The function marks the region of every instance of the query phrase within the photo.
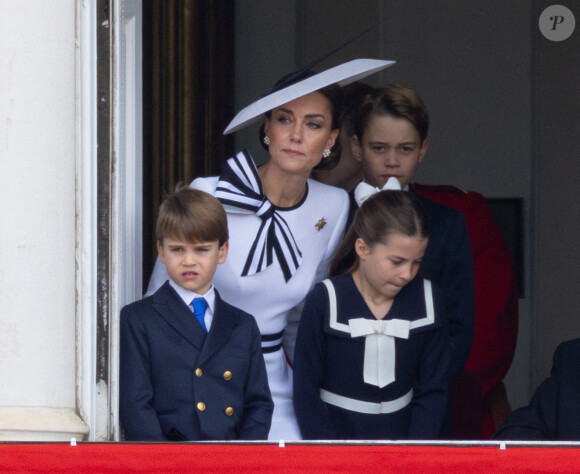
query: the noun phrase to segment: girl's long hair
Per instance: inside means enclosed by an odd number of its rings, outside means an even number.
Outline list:
[[[355,242],[359,237],[370,247],[377,243],[386,244],[390,235],[396,233],[411,237],[422,239],[429,237],[429,222],[428,217],[419,198],[411,192],[387,190],[379,192],[368,198],[356,212],[352,223],[348,229],[344,238],[331,263],[330,276],[353,272],[358,268],[359,260],[355,250]]]

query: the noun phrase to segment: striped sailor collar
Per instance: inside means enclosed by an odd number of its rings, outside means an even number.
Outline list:
[[[391,308],[384,320],[405,320],[410,322],[410,330],[414,330],[434,324],[436,320],[432,285],[430,281],[422,278],[417,277],[401,290],[395,299]],[[337,308],[337,292],[331,280],[327,279],[322,282],[326,287],[329,298],[329,319],[328,323],[330,328],[341,332],[351,334],[348,321],[353,318],[367,317],[371,318],[369,309],[369,315],[360,314],[345,314]],[[343,275],[349,279],[348,284],[353,286],[353,292],[344,292],[361,299],[361,304],[364,304],[364,299],[357,290],[351,275]],[[422,294],[425,298],[416,298]]]

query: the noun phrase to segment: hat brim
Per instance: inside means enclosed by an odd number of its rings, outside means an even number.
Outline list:
[[[243,109],[237,114],[224,131],[224,135],[237,131],[257,120],[265,113],[293,100],[333,84],[343,86],[361,79],[395,64],[395,61],[370,59],[355,59],[324,71],[270,94],[254,102]]]

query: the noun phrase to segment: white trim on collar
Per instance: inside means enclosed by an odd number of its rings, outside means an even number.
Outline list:
[[[329,296],[329,324],[331,328],[336,330],[350,334],[351,332],[349,325],[337,321],[337,300],[334,286],[329,279],[325,279],[322,283],[326,286]],[[432,285],[430,280],[424,279],[423,283],[425,299],[426,313],[426,317],[414,321],[410,321],[410,330],[434,323],[435,317],[434,304],[432,290]]]
[[[424,279],[424,291],[427,316],[416,321],[412,321],[400,319],[374,320],[363,318],[350,318],[348,324],[338,322],[337,302],[335,288],[330,280],[326,278],[323,282],[327,288],[329,296],[329,326],[333,329],[350,334],[352,338],[365,336],[363,375],[364,382],[382,388],[396,381],[396,349],[395,338],[409,339],[409,330],[429,324],[434,323],[434,309],[431,282]]]

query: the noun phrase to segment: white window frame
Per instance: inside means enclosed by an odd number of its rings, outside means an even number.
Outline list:
[[[110,25],[112,29],[111,96],[111,194],[109,302],[109,345],[108,349],[109,381],[96,383],[97,358],[104,356],[97,351],[97,235],[97,133],[97,1],[76,0],[78,34],[77,57],[77,184],[76,188],[77,216],[77,295],[77,404],[79,412],[90,428],[89,441],[119,440],[118,402],[119,312],[122,306],[141,297],[142,293],[142,38],[142,0],[115,0],[111,2]]]

